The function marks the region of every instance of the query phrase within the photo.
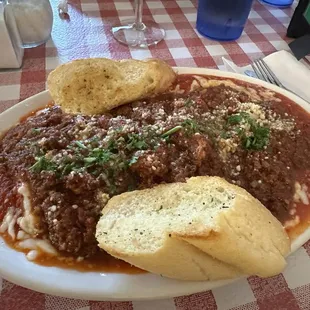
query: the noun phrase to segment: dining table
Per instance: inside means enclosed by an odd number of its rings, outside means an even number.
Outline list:
[[[142,17],[152,19],[166,30],[166,38],[156,45],[146,48],[135,48],[122,45],[113,38],[110,28],[121,20],[134,16],[132,0],[68,0],[68,14],[58,13],[58,0],[50,0],[53,11],[53,28],[51,38],[43,45],[33,48],[25,49],[22,67],[18,69],[0,71],[0,113],[23,100],[46,89],[46,80],[49,73],[60,64],[79,58],[102,57],[117,59],[136,58],[134,59],[159,58],[164,60],[171,66],[214,68],[224,70],[223,57],[234,62],[238,66],[248,65],[254,60],[280,50],[289,50],[288,43],[292,40],[286,37],[287,28],[297,3],[296,2],[289,8],[282,9],[266,5],[258,1],[254,2],[242,36],[236,41],[223,42],[211,40],[199,34],[195,27],[197,12],[197,0],[145,0]],[[73,299],[54,296],[33,291],[14,284],[0,277],[0,310],[7,310],[202,310],[310,310],[310,242],[309,242],[288,258],[288,266],[282,274],[264,279],[254,276],[245,278],[226,286],[186,296],[177,296],[163,300],[127,301],[94,301]]]

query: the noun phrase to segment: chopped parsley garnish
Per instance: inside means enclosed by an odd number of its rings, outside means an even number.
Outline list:
[[[128,165],[130,166],[137,162],[139,157],[135,156],[134,156],[129,160]]]
[[[87,147],[80,141],[75,141],[75,143],[79,148],[83,149],[87,149]]]
[[[57,165],[51,161],[47,159],[46,158],[45,156],[41,156],[39,157],[35,157],[36,161],[36,163],[30,167],[30,170],[33,172],[38,173],[44,170],[45,171],[56,171],[57,169]]]
[[[231,115],[227,120],[228,124],[232,124],[231,125],[242,123],[240,122],[244,119],[243,118],[241,114],[233,114],[235,115]]]
[[[89,154],[89,156],[87,158],[88,163],[95,163],[101,165],[102,165],[110,161],[114,153],[108,148],[109,149],[99,148],[94,148]],[[85,158],[83,159],[85,160]]]
[[[38,128],[32,128],[32,130],[31,130],[33,134],[40,134],[41,132],[42,131]]]
[[[241,140],[242,148],[250,150],[262,150],[268,144],[269,140],[270,132],[270,128],[262,126],[246,112],[241,112],[232,115],[227,119],[227,123],[234,126],[239,125],[241,126],[233,128],[233,131],[237,133]],[[246,124],[250,125],[248,131],[240,125],[246,125]],[[230,135],[227,133],[223,133],[222,137]]]
[[[197,122],[191,119],[188,119],[180,124],[166,131],[161,135],[156,133],[156,131],[149,128],[141,133],[130,133],[119,135],[121,131],[115,130],[116,135],[112,136],[110,140],[104,145],[99,145],[100,139],[96,136],[86,141],[81,141],[77,140],[70,144],[65,151],[69,156],[57,157],[57,154],[47,161],[45,154],[41,148],[37,154],[36,162],[29,170],[35,173],[39,173],[42,171],[54,171],[57,177],[63,177],[69,174],[73,171],[78,172],[88,172],[96,176],[104,173],[108,176],[113,178],[120,172],[126,170],[138,161],[139,157],[135,155],[136,151],[147,150],[156,150],[161,143],[169,140],[170,136],[181,130],[189,134],[194,134],[201,130]]]
[[[128,160],[128,155],[136,150],[147,149],[148,145],[140,135],[136,134],[128,134],[126,137],[122,137],[115,141],[111,139],[106,146],[96,147],[94,148],[86,147],[84,143],[80,141],[74,141],[74,144],[67,147],[67,152],[72,155],[56,159],[56,157],[47,160],[44,154],[40,153],[41,156],[36,157],[36,163],[30,168],[30,172],[39,173],[42,171],[54,171],[57,177],[63,177],[69,174],[73,171],[78,172],[84,172],[86,171],[96,176],[99,176],[101,172],[106,174],[113,179],[120,172],[127,169],[138,160],[138,156],[131,156]]]
[[[127,135],[127,143],[126,148],[130,151],[137,149],[140,150],[145,150],[148,148],[148,144],[146,142],[143,137],[135,133],[133,133]],[[126,139],[125,140],[126,142]]]
[[[241,137],[243,147],[246,149],[258,150],[262,150],[265,146],[267,146],[269,139],[270,129],[266,127],[257,126],[255,127],[251,127],[253,135],[246,137],[248,136]]]
[[[229,116],[227,120],[228,124],[232,125],[241,124],[243,122],[248,122],[252,120],[252,119],[249,113],[244,112],[240,112],[240,113],[233,114]]]
[[[85,157],[84,160],[85,163],[89,163],[87,164],[93,163],[97,161],[97,158],[95,157]]]
[[[69,164],[65,164],[62,170],[61,176],[63,176],[68,175],[71,171],[75,171],[72,169],[75,169],[75,167],[74,163],[67,163]]]
[[[195,134],[196,132],[200,132],[201,130],[200,126],[198,124],[195,120],[189,119],[188,119],[184,121],[183,120],[182,125],[183,127],[188,134]]]
[[[182,129],[187,135],[193,135],[196,133],[204,133],[210,135],[208,136],[212,136],[212,130],[209,125],[204,125],[200,123],[193,119],[187,119],[180,124],[181,125],[176,126],[162,134],[162,138],[166,139],[176,132],[177,132]]]
[[[87,142],[77,140],[70,144],[65,151],[70,155],[58,158],[57,155],[48,159],[41,149],[37,154],[36,161],[34,165],[30,167],[30,171],[34,173],[39,173],[42,171],[53,171],[57,177],[63,177],[69,174],[73,171],[78,172],[88,172],[98,177],[103,172],[110,180],[109,186],[113,186],[111,182],[122,171],[126,170],[138,161],[139,157],[135,155],[136,151],[147,150],[156,150],[160,144],[165,141],[167,142],[172,135],[181,130],[186,134],[192,135],[198,132],[210,135],[209,131],[213,131],[209,124],[203,125],[196,120],[192,119],[187,119],[180,124],[170,129],[159,135],[154,131],[147,130],[141,133],[129,133],[119,136],[119,132],[114,136],[104,145],[99,145],[98,137]],[[248,113],[242,112],[230,116],[227,120],[227,125],[230,130],[222,134],[222,137],[227,137],[231,135],[231,132],[235,132],[240,138],[243,148],[251,150],[259,150],[264,148],[267,144],[269,140],[269,128],[264,127],[259,125],[255,119],[251,118]],[[96,141],[96,147],[90,143]],[[244,124],[248,124],[246,132]]]
[[[174,127],[162,134],[162,138],[166,138],[175,133],[183,128],[183,126],[179,125]]]
[[[187,98],[185,102],[184,103],[185,106],[188,107],[192,106],[194,103],[194,102],[191,98]]]

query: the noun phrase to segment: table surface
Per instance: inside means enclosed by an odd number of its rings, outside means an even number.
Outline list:
[[[223,69],[223,56],[239,65],[249,64],[252,60],[282,49],[288,50],[289,39],[285,37],[287,27],[293,12],[293,8],[281,9],[265,6],[255,1],[243,34],[237,41],[229,42],[212,41],[199,35],[195,29],[196,10],[197,2],[188,0],[147,0],[143,10],[144,16],[152,18],[166,29],[166,38],[156,46],[148,49],[135,49],[118,44],[113,38],[110,31],[112,25],[123,19],[133,16],[132,3],[127,0],[69,0],[69,18],[62,18],[57,14],[57,0],[51,0],[54,13],[54,21],[52,37],[45,45],[32,49],[25,50],[23,69],[0,72],[0,112],[28,97],[46,89],[46,78],[49,72],[59,64],[78,58],[105,57],[116,59],[131,58],[141,59],[149,57],[163,58],[172,66],[193,66]],[[96,310],[102,309],[113,310],[186,310],[214,309],[223,310],[286,310],[310,310],[310,241],[305,246],[288,259],[289,263],[288,268],[281,275],[267,279],[252,277],[240,281],[232,285],[197,294],[157,301],[99,302],[76,300],[41,294],[15,285],[0,278],[0,310],[85,310],[89,309]]]

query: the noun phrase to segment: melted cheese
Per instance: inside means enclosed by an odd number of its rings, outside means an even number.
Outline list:
[[[15,211],[13,207],[9,208],[6,214],[0,227],[0,232],[2,233],[7,232],[12,239],[15,240],[16,236],[15,229],[15,225],[19,216],[21,212],[22,211],[18,209],[16,210]]]
[[[29,251],[27,255],[26,254],[27,259],[31,261],[35,260],[38,256],[39,252],[38,254],[38,251],[34,250],[30,250],[32,251]]]
[[[41,251],[47,253],[51,255],[57,255],[58,253],[56,249],[51,245],[49,241],[41,239],[29,238],[30,239],[26,239],[19,242],[18,245],[20,248],[32,251],[36,250],[37,251]]]
[[[17,240],[21,240],[25,239],[30,238],[29,234],[25,233],[23,230],[19,230],[17,234]]]
[[[303,184],[302,186],[299,182],[295,182],[295,188],[294,201],[297,202],[301,202],[306,205],[309,205],[309,199],[307,190],[308,190],[307,186]]]
[[[18,223],[22,230],[31,235],[35,235],[40,232],[37,230],[36,226],[36,222],[37,222],[35,217],[32,213],[31,202],[30,197],[30,193],[28,185],[24,183],[21,183],[23,184],[19,187],[18,192],[19,193],[23,196],[24,215],[18,219]]]
[[[7,232],[10,237],[14,240],[18,239],[17,246],[24,250],[30,250],[26,255],[27,259],[31,261],[35,260],[42,252],[52,255],[58,255],[57,251],[51,244],[48,240],[45,240],[31,237],[41,232],[36,227],[37,221],[36,217],[32,213],[32,208],[31,204],[30,191],[28,185],[24,183],[18,188],[18,193],[23,196],[23,215],[22,210],[11,207],[8,210],[0,226],[0,232],[2,233]],[[16,222],[20,228],[16,235]]]

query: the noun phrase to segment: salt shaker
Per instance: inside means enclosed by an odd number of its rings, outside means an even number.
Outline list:
[[[46,42],[49,38],[51,34],[53,23],[53,14],[51,6],[49,0],[8,0],[8,5],[11,6],[24,48],[29,48],[37,46],[42,44]]]

